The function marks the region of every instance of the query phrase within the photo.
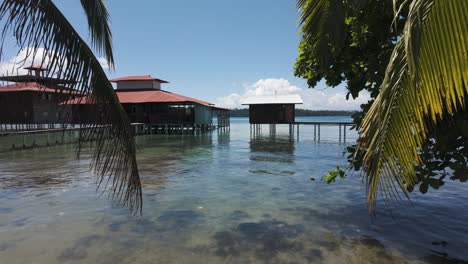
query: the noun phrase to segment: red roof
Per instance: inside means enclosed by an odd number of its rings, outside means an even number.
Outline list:
[[[129,81],[157,81],[163,83],[170,83],[166,81],[161,79],[155,78],[150,75],[138,75],[136,76],[129,76],[121,77],[109,80],[112,82]]]
[[[214,105],[204,101],[189,97],[169,92],[162,90],[147,90],[141,91],[115,91],[119,99],[120,103],[195,103],[207,106],[212,106]],[[77,99],[69,100],[63,104],[88,104],[92,102],[87,98],[75,98]]]
[[[4,86],[0,86],[0,92],[9,92],[28,91],[33,91],[50,92],[54,92],[58,91],[54,88],[51,88],[47,87],[35,82],[26,82],[22,83],[17,83],[9,85]]]
[[[81,93],[77,90],[73,90],[69,88],[62,86],[46,86],[36,82],[21,82],[13,84],[4,86],[0,86],[0,93],[7,92],[17,92],[34,91],[38,92],[59,93],[68,93],[79,94]]]

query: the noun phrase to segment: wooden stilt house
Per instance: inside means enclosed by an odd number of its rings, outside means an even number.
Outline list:
[[[167,81],[147,75],[139,76],[128,76],[110,80],[116,84],[116,93],[123,107],[126,111],[132,123],[169,124],[202,125],[212,125],[214,111],[219,111],[223,109],[216,107],[212,104],[201,100],[178,94],[167,91],[161,89],[161,85],[167,83]],[[97,121],[99,115],[94,106],[88,98],[78,98],[65,104],[71,104],[73,109],[73,118],[75,123],[88,123]]]
[[[276,95],[272,96],[262,96],[250,97],[245,100],[242,105],[249,105],[249,122],[252,124],[272,124],[291,123],[295,122],[295,104],[303,104],[302,98],[298,95]]]
[[[19,75],[1,76],[0,79],[4,85],[0,86],[0,124],[51,124],[63,122],[67,115],[67,113],[59,103],[73,98],[79,94],[69,89],[65,86],[73,82],[55,77],[47,77],[45,73],[48,69],[38,66],[25,67],[28,72],[27,74]]]

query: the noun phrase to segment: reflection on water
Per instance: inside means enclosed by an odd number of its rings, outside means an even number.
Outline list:
[[[230,132],[191,136],[142,136],[137,138],[140,150],[138,157],[144,192],[144,216],[132,218],[124,208],[113,208],[109,201],[96,195],[95,179],[89,172],[89,155],[84,154],[77,161],[72,148],[66,146],[52,147],[38,151],[30,150],[0,155],[0,263],[341,263],[463,263],[468,259],[467,224],[466,185],[448,183],[439,191],[425,195],[413,194],[413,205],[389,212],[382,207],[376,220],[367,217],[366,201],[360,179],[355,176],[334,185],[327,185],[319,181],[310,181],[311,177],[318,178],[332,167],[345,164],[342,152],[344,145],[334,141],[333,129],[323,135],[330,140],[319,143],[311,141],[312,132],[301,128],[300,140],[290,137],[287,127],[278,126],[274,133],[265,132],[251,137],[245,120],[234,120]]]

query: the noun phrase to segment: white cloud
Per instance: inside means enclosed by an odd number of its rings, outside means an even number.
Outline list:
[[[47,53],[45,49],[41,48],[38,48],[36,54],[32,54],[28,51],[26,49],[22,49],[17,55],[12,57],[8,59],[0,62],[0,75],[8,75],[25,74],[28,72],[22,68],[33,65],[41,65],[43,61],[43,65],[47,65],[48,63]]]
[[[360,105],[367,102],[370,98],[369,94],[365,92],[361,92],[358,98],[354,99],[346,100],[346,93],[339,91],[338,92],[331,89],[324,90],[312,89],[306,89],[293,85],[287,80],[282,78],[278,79],[270,78],[272,79],[261,79],[252,84],[244,85],[245,89],[243,93],[233,93],[217,99],[217,105],[230,108],[239,108],[244,107],[240,104],[247,98],[253,96],[263,96],[274,95],[276,92],[278,95],[295,94],[300,94],[305,104],[299,106],[297,107],[302,108],[316,110],[358,110]]]
[[[104,70],[108,70],[109,68],[108,63],[107,65],[107,60],[103,57],[99,57],[97,58],[101,66]]]
[[[49,63],[49,58],[52,54],[46,50],[42,48],[38,48],[35,55],[28,53],[27,49],[22,49],[17,55],[10,58],[6,60],[0,61],[0,75],[8,75],[25,74],[28,72],[22,68],[34,65],[42,65],[46,67]],[[106,59],[102,57],[99,57],[98,60],[104,70],[108,70],[109,68],[107,64]]]

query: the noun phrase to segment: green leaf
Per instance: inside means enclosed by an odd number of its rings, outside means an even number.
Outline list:
[[[419,188],[420,192],[424,194],[427,193],[428,189],[428,184],[426,182],[422,182],[424,183],[421,183]]]

